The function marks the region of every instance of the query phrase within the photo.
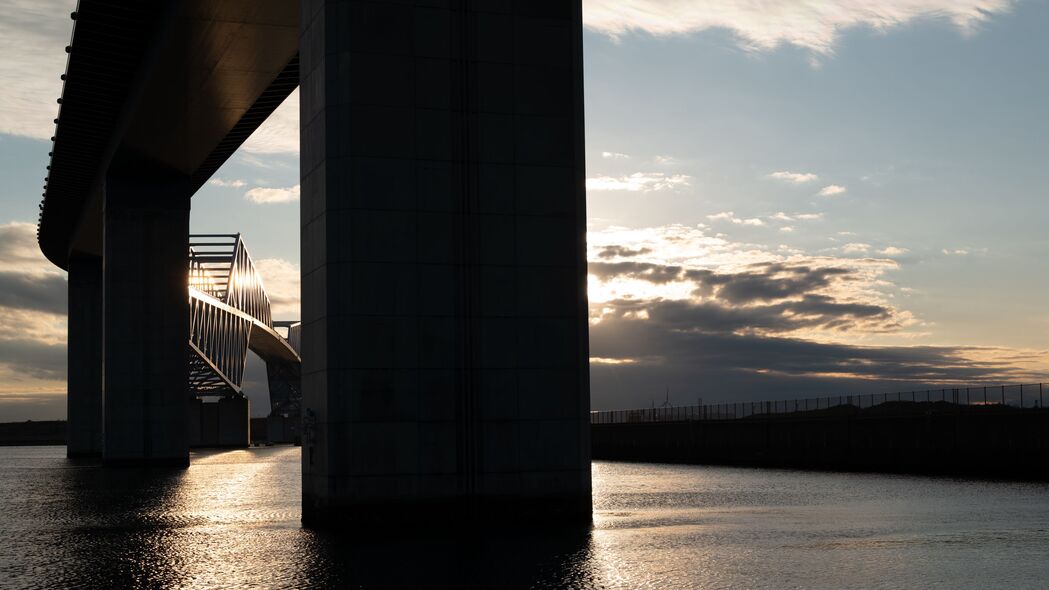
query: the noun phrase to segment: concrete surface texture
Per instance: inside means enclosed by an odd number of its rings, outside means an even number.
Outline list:
[[[321,0],[301,4],[301,124],[304,430],[303,435],[303,519],[308,523],[387,518],[394,514],[421,514],[434,504],[460,506],[471,512],[510,504],[515,514],[589,520],[590,502],[588,354],[585,283],[585,202],[580,1],[434,4]]]
[[[67,454],[70,458],[83,457],[101,457],[103,445],[103,397],[102,348],[103,314],[102,257],[80,256],[69,260],[68,277],[69,296],[68,301],[67,380],[67,414],[68,418],[67,445]]]
[[[189,324],[186,253],[188,249],[189,197],[172,196],[164,177],[119,178],[111,174],[106,186],[104,256],[104,435],[103,464],[189,465],[185,415],[188,396],[187,328]]]

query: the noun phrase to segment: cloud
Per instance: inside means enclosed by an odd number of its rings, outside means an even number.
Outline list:
[[[865,27],[884,32],[921,19],[940,19],[948,21],[965,34],[970,34],[991,17],[1008,11],[1013,4],[1013,0],[884,0],[877,2],[866,0],[847,0],[808,2],[796,0],[770,0],[759,2],[726,0],[584,0],[584,24],[591,29],[617,39],[630,32],[643,32],[657,36],[682,35],[712,29],[725,29],[733,33],[743,48],[752,51],[770,51],[786,44],[805,49],[820,57],[831,54],[841,33],[850,28]]]
[[[600,176],[587,179],[586,186],[588,191],[611,191],[650,192],[672,190],[688,186],[691,177],[686,175],[669,175],[659,172],[636,172],[629,175],[616,177],[608,176]]]
[[[7,342],[13,347],[22,347],[27,351],[51,350],[53,346],[64,345],[66,339],[67,285],[65,273],[45,259],[37,244],[34,224],[20,222],[11,222],[0,226],[0,325],[5,326],[0,332],[0,343]],[[15,367],[24,363],[26,372],[33,373],[36,366],[27,357],[19,356],[20,362],[9,366]],[[7,377],[0,375],[0,392],[4,389]],[[8,360],[0,355],[0,365]]]
[[[802,297],[831,286],[833,281],[852,274],[851,270],[841,267],[828,267],[816,268],[811,266],[768,262],[752,265],[742,272],[730,273],[721,273],[705,269],[688,271],[687,275],[699,285],[699,291],[709,293],[716,287],[716,297],[732,304],[738,305]]]
[[[0,391],[39,380],[50,381],[60,381],[66,378],[66,346],[64,342],[51,344],[31,339],[0,339],[0,375],[5,375]]]
[[[868,304],[839,302],[825,296],[807,295],[800,299],[785,301],[769,305],[752,305],[746,306],[724,305],[714,301],[679,300],[621,300],[605,303],[599,321],[591,324],[595,327],[612,322],[621,322],[625,320],[651,322],[671,331],[717,334],[776,336],[814,328],[844,332],[860,329],[888,332],[900,329],[889,307]],[[632,351],[635,356],[642,352],[636,348]],[[615,357],[602,352],[600,356]]]
[[[598,357],[590,357],[589,361],[591,365],[615,365],[632,364],[638,362],[634,359],[618,359]]]
[[[758,218],[740,218],[735,216],[734,212],[730,211],[717,213],[718,214],[707,215],[707,218],[712,221],[728,221],[736,225],[759,226],[765,225],[764,221]]]
[[[601,156],[606,159],[629,159],[630,157],[629,155],[621,153],[604,151]]]
[[[913,345],[927,325],[894,303],[893,291],[905,292],[888,279],[899,264],[889,259],[853,258],[808,255],[795,249],[773,250],[706,234],[704,228],[672,225],[649,228],[609,228],[589,233],[590,356],[601,360],[591,366],[594,408],[647,407],[653,384],[681,395],[674,403],[693,403],[697,395],[720,401],[762,399],[900,388],[938,383],[1032,379],[1044,368],[1044,353],[1001,348]]]
[[[791,233],[795,231],[795,228],[792,226],[784,226],[779,229],[779,231],[787,233]]]
[[[227,180],[219,178],[214,178],[208,181],[208,184],[214,186],[228,188],[243,188],[247,183],[243,180],[239,179]]]
[[[621,262],[590,262],[588,268],[589,274],[605,281],[615,278],[628,278],[641,280],[659,284],[675,281],[684,280],[684,268],[679,266],[627,261]]]
[[[13,270],[33,272],[50,272],[57,273],[58,269],[48,262],[41,252],[36,239],[36,225],[31,223],[14,221],[4,224],[0,224],[0,270]]]
[[[869,244],[863,243],[848,243],[841,247],[842,252],[847,253],[865,253],[869,251],[871,247]]]
[[[733,211],[725,211],[714,214],[707,215],[707,219],[713,221],[726,221],[736,225],[763,226],[768,222],[780,222],[811,221],[823,219],[823,213],[793,214],[788,214],[781,211],[765,217],[765,221],[760,218],[742,218],[735,215]],[[780,231],[787,232],[791,232],[796,229],[791,226],[780,227]]]
[[[945,249],[941,250],[943,254],[949,256],[965,256],[969,254],[969,251],[965,249]]]
[[[253,188],[245,193],[245,198],[253,203],[260,204],[287,203],[300,200],[300,185],[293,185],[295,186],[284,188],[267,188],[259,187]]]
[[[65,314],[67,310],[67,280],[59,274],[6,271],[0,271],[0,307],[41,311],[53,314]]]
[[[627,278],[661,284],[673,281],[688,281],[694,283],[695,293],[708,298],[715,298],[727,304],[740,305],[802,297],[832,286],[833,281],[846,279],[855,272],[843,266],[815,267],[803,264],[789,264],[770,262],[752,264],[737,272],[723,272],[707,269],[688,269],[683,266],[630,261],[616,262],[603,262],[591,261],[588,273],[604,281]]]
[[[285,100],[256,130],[242,146],[241,150],[250,154],[297,154],[299,150],[299,90],[297,87]]]
[[[796,184],[801,184],[811,182],[818,180],[819,176],[813,173],[802,173],[787,171],[778,171],[770,174],[769,176],[774,179],[781,180]]]
[[[994,358],[997,351],[973,347],[929,346],[862,346],[832,342],[819,342],[794,337],[732,332],[739,315],[724,323],[701,304],[674,302],[648,303],[646,319],[618,314],[590,327],[590,354],[607,361],[591,367],[594,409],[647,406],[653,384],[683,396],[671,401],[691,403],[701,394],[709,401],[737,401],[901,389],[923,384],[1006,381],[1026,378],[1030,373],[1006,358]],[[616,359],[628,359],[632,362],[616,366]]]
[[[607,304],[613,308],[625,301],[688,301],[729,308],[752,307],[748,313],[782,315],[791,321],[779,324],[793,330],[803,330],[807,336],[826,339],[849,330],[860,336],[904,329],[917,323],[911,313],[893,308],[886,293],[895,287],[885,279],[885,274],[899,267],[890,259],[811,256],[793,248],[771,250],[751,244],[732,242],[723,237],[708,236],[703,229],[684,226],[663,226],[640,229],[611,228],[590,233],[589,299],[594,304],[592,321],[600,322]],[[829,312],[854,312],[859,305],[865,310],[881,310],[885,313],[874,322],[829,316]],[[643,260],[601,255],[646,250]],[[823,317],[817,320],[813,315],[818,309]]]
[[[769,220],[776,221],[792,222],[793,221],[808,221],[823,219],[823,213],[795,214],[791,215],[784,212],[778,212],[768,217]]]
[[[53,121],[58,111],[57,98],[61,95],[62,87],[60,76],[65,70],[67,55],[63,49],[70,41],[73,22],[67,16],[76,6],[76,0],[0,0],[0,14],[4,15],[0,22],[0,55],[4,55],[4,66],[0,74],[0,133],[16,135],[46,140],[53,134],[54,126]]]
[[[67,318],[65,313],[60,314],[28,308],[20,308],[0,306],[0,325],[4,326],[4,330],[0,336],[0,341],[32,342],[48,346],[60,344],[65,345],[67,334]],[[0,377],[0,390],[2,390],[4,381]]]
[[[17,310],[62,315],[66,313],[67,283],[63,272],[45,259],[37,244],[35,224],[20,222],[11,222],[0,226],[0,314]],[[11,323],[15,319],[9,317],[3,325],[13,327]]]
[[[889,246],[880,251],[881,254],[888,256],[897,256],[907,254],[910,250],[906,248],[893,246]]]
[[[0,331],[0,419],[57,418],[62,413],[55,413],[55,405],[48,403],[41,397],[34,403],[34,396],[54,395],[65,390],[67,318],[67,284],[65,274],[44,258],[37,244],[34,224],[21,222],[12,222],[0,225],[0,324],[4,329]]]
[[[598,254],[598,258],[616,258],[614,257],[630,258],[639,256],[653,252],[650,248],[643,247],[635,250],[616,245],[610,245],[603,248]]]
[[[827,197],[841,195],[847,191],[846,187],[839,185],[832,185],[834,184],[823,187],[818,194],[821,196]]]
[[[279,320],[297,320],[301,318],[301,303],[300,270],[298,266],[291,262],[283,259],[272,258],[255,260],[256,269],[262,277],[263,284],[270,299],[272,316]]]
[[[298,163],[297,154],[273,154],[255,155],[239,149],[235,154],[238,162],[248,166],[265,169],[268,171],[275,169],[282,169],[287,170],[293,173],[297,173],[297,169]]]
[[[66,396],[63,384],[61,391],[39,390],[28,389],[21,391],[0,393],[0,420],[9,421],[18,421],[31,420],[36,421],[66,419]]]

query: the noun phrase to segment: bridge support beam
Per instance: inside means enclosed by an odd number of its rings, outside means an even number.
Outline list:
[[[68,346],[67,411],[67,456],[71,458],[101,457],[103,448],[103,385],[102,378],[103,358],[102,354],[103,282],[101,256],[75,255],[70,258],[68,269]]]
[[[586,285],[581,1],[531,2],[446,3],[444,8],[392,2],[319,0],[301,3],[301,217],[303,311],[303,520],[307,525],[425,523],[441,517],[457,523],[490,514],[499,520],[581,522],[590,520],[589,397]]]
[[[186,191],[173,190],[177,181],[166,183],[164,176],[149,177],[144,169],[137,175],[110,175],[107,181],[104,209],[104,441],[103,463],[109,465],[188,466],[187,414],[188,394],[188,327],[187,262],[190,197],[172,197]]]

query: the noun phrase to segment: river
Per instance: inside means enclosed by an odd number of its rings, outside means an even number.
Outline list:
[[[384,536],[310,531],[299,524],[299,448],[285,447],[193,453],[191,468],[181,471],[111,470],[67,462],[63,447],[0,447],[0,588],[218,587],[473,588],[1049,588],[1049,485],[887,475],[602,462],[594,462],[594,520],[590,530],[546,535],[507,530],[494,523],[483,531],[392,531]]]

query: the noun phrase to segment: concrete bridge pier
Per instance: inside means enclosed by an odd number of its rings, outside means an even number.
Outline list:
[[[101,256],[75,255],[69,259],[68,276],[68,325],[67,456],[71,458],[101,457],[103,448],[103,384],[102,380],[103,280]]]
[[[301,236],[302,250],[303,522],[311,526],[376,525],[498,521],[584,523],[591,519],[583,133],[581,1],[418,3],[322,0],[301,3]]]
[[[188,248],[190,198],[179,184],[181,178],[159,173],[153,175],[147,167],[134,167],[135,173],[108,174],[104,206],[104,438],[103,461],[104,465],[189,466],[187,430],[188,380],[187,332],[189,323],[186,256]]]
[[[189,447],[194,448],[247,448],[251,445],[250,414],[250,401],[245,397],[224,397],[216,401],[206,402],[198,398],[190,398],[188,405],[187,424]]]

